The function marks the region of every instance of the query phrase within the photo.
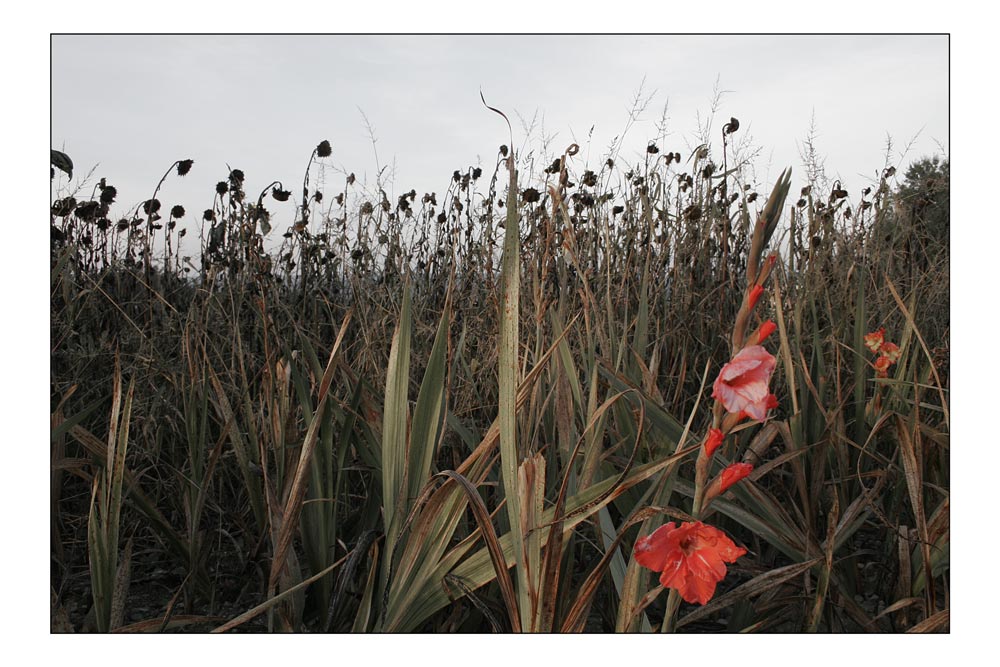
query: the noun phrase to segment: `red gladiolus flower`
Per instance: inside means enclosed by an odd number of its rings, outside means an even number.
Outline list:
[[[756,420],[764,420],[769,403],[769,395],[768,382],[776,364],[775,358],[760,345],[746,346],[728,363],[723,367],[713,386],[712,397],[720,401],[728,412],[733,413],[745,412],[748,416]]]
[[[706,457],[711,458],[715,451],[722,443],[724,439],[723,431],[715,428],[710,428],[709,432],[704,445]]]
[[[900,348],[895,344],[891,342],[884,342],[880,349],[880,353],[891,360],[892,364],[898,361],[901,354]]]
[[[883,327],[875,331],[864,335],[864,344],[871,352],[876,353],[883,346],[885,330]]]
[[[756,285],[750,289],[748,296],[748,310],[752,310],[755,306],[764,290],[761,285]]]
[[[696,521],[682,523],[679,527],[672,522],[665,524],[650,535],[637,540],[634,549],[636,561],[642,566],[661,573],[659,580],[664,587],[676,589],[685,601],[704,605],[713,597],[717,585],[726,575],[726,563],[732,563],[745,554],[747,550],[736,546],[721,530]]]

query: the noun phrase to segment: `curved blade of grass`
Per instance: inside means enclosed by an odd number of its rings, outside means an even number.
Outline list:
[[[170,630],[191,625],[214,623],[224,619],[224,617],[191,615],[175,615],[166,624],[159,618],[136,622],[129,625],[116,628],[111,632],[115,634],[156,633],[166,630]]]
[[[352,626],[352,632],[357,633],[366,632],[371,612],[373,593],[379,561],[378,558],[379,552],[377,543],[371,546],[371,566],[360,604]]]
[[[519,498],[521,502],[521,524],[525,537],[524,542],[523,565],[528,586],[529,610],[530,616],[523,618],[527,631],[533,632],[544,631],[541,625],[543,613],[542,566],[541,546],[542,530],[536,530],[540,525],[544,502],[545,482],[545,457],[539,453],[522,461],[518,471]],[[556,545],[547,546],[547,552],[557,550]]]
[[[506,511],[514,543],[515,562],[521,563],[524,552],[524,538],[521,519],[522,513],[518,487],[518,471],[520,460],[516,429],[516,410],[519,360],[520,260],[520,246],[517,181],[513,150],[507,160],[509,175],[508,195],[506,204],[507,212],[501,274],[502,295],[500,319],[500,337],[498,367],[499,377],[498,411],[501,475],[506,503]],[[531,607],[527,574],[523,567],[518,567],[517,573],[520,619],[531,619]]]
[[[941,402],[941,406],[944,414],[945,423],[950,429],[950,413],[948,407],[948,402],[945,396],[943,386],[935,365],[933,361],[933,357],[910,312],[901,299],[894,285],[886,273],[884,279],[899,307],[907,321],[908,326],[911,327],[919,342],[923,351],[929,362],[931,371],[935,379]]]
[[[212,630],[211,633],[221,633],[229,631],[266,612],[284,600],[298,593],[311,584],[321,579],[332,572],[347,560],[348,556],[345,556],[318,573],[285,590],[246,612],[232,619],[226,623]]]
[[[677,623],[677,628],[706,617],[740,600],[761,594],[799,576],[804,572],[821,562],[824,558],[818,557],[807,561],[794,564],[772,570],[758,576],[717,598],[713,599],[710,603],[695,610],[681,618]]]
[[[153,502],[140,488],[134,474],[126,468],[123,473],[128,495],[135,503],[137,508],[151,523],[158,533],[173,550],[182,562],[189,562],[190,556],[187,544]],[[81,426],[77,425],[70,429],[70,435],[85,448],[88,453],[99,461],[106,463],[106,447],[98,438]]]
[[[582,632],[591,603],[594,595],[607,567],[618,552],[618,548],[622,540],[631,526],[642,521],[659,512],[658,508],[647,507],[640,510],[624,524],[598,564],[590,573],[585,581],[580,587],[580,591],[566,615],[561,630],[563,632]]]
[[[906,631],[908,633],[929,633],[938,631],[948,627],[950,620],[950,609],[945,609],[929,617]]]
[[[333,621],[337,615],[337,610],[341,606],[348,583],[352,580],[364,556],[375,543],[378,537],[378,533],[372,529],[362,534],[353,548],[348,555],[348,559],[344,568],[339,572],[336,582],[336,587],[330,599],[327,612],[326,631],[330,633]]]
[[[382,488],[384,520],[386,533],[386,556],[387,566],[383,571],[383,589],[387,581],[401,524],[399,516],[403,512],[406,483],[406,466],[408,407],[408,392],[412,320],[411,313],[411,287],[406,285],[404,292],[400,318],[392,339],[388,364],[383,415],[382,450]]]
[[[551,632],[554,622],[560,567],[563,554],[563,523],[566,517],[564,510],[571,474],[574,467],[567,465],[553,511],[553,516],[558,517],[550,524],[546,547],[546,555],[542,580],[543,584],[539,623],[537,629],[544,632]],[[603,429],[605,413],[613,407],[627,392],[621,392],[610,398],[596,410],[567,460],[574,461],[584,443],[590,441],[595,425],[599,425]],[[633,459],[638,448],[639,438],[633,450]],[[615,548],[613,544],[607,548],[608,552],[614,552]],[[602,507],[600,511],[602,519],[607,509]],[[630,466],[625,471],[627,475]]]
[[[450,600],[444,593],[443,582],[478,540],[478,533],[474,533],[450,549],[452,538],[465,509],[465,496],[452,484],[445,484],[432,493],[426,504],[414,503],[421,511],[410,530],[390,587],[388,607],[380,627],[382,631],[397,632],[411,631]],[[499,440],[499,420],[496,419],[467,458],[457,468],[458,473],[477,483],[487,475],[495,459],[493,453]],[[555,351],[576,322],[577,314],[570,321],[523,379],[517,391],[517,406],[524,404]],[[476,589],[493,578],[487,575],[487,580],[474,584]],[[550,509],[544,516],[553,516]]]
[[[446,356],[450,319],[450,305],[451,299],[449,290],[420,389],[414,411],[409,440],[409,449],[407,458],[409,462],[405,512],[408,513],[412,502],[420,493],[430,476],[432,463],[436,454],[439,437],[444,422],[446,386]]]
[[[520,632],[521,628],[517,600],[512,582],[510,578],[504,553],[492,524],[491,519],[481,496],[476,488],[463,476],[454,471],[445,471],[439,474],[453,480],[462,488],[468,498],[469,503],[486,544],[487,550],[506,606],[513,631]]]
[[[353,312],[349,310],[342,323],[330,355],[325,372],[320,383],[315,411],[306,433],[292,483],[284,509],[282,522],[274,552],[269,579],[269,590],[274,591],[296,530],[298,518],[306,492],[307,482],[311,459],[318,437],[323,414],[326,408],[327,398],[332,381],[338,353]]]
[[[672,456],[634,468],[625,480],[615,476],[594,484],[566,501],[567,512],[563,517],[563,538],[578,525],[595,514],[633,486],[651,478],[668,466],[697,450],[697,445],[679,451]],[[446,556],[431,580],[440,582],[449,574],[460,578],[472,591],[492,581],[496,577],[489,552],[485,549],[481,549],[456,566]],[[416,623],[448,605],[450,601],[439,582],[421,592],[419,614],[416,610],[398,631],[410,631]],[[514,565],[512,535],[508,533],[499,538],[499,542],[508,567]],[[556,518],[551,507],[543,513],[540,525],[545,526]],[[547,532],[543,531],[543,547],[547,538]]]

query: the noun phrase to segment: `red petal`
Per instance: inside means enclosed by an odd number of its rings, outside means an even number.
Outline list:
[[[666,587],[680,588],[684,586],[688,577],[688,573],[684,557],[681,551],[677,551],[673,554],[673,558],[666,563],[659,578],[661,583]]]
[[[639,538],[634,547],[634,554],[637,562],[642,566],[655,571],[661,571],[672,552],[678,550],[676,539],[671,539],[671,535],[675,530],[675,525],[672,521],[654,531],[651,535]]]
[[[743,375],[760,366],[763,360],[749,357],[745,358],[735,358],[724,366],[719,377],[723,382],[730,382]]]
[[[711,599],[714,594],[716,587],[716,581],[708,580],[697,577],[688,577],[685,582],[684,586],[678,589],[681,596],[684,600],[690,603],[698,602],[699,604],[704,605]]]
[[[695,576],[706,580],[719,581],[725,577],[726,571],[726,567],[720,555],[714,548],[710,546],[696,551],[687,558],[687,564],[688,568]]]
[[[731,564],[747,553],[746,549],[735,545],[729,538],[723,535],[716,547],[717,552],[722,560]]]

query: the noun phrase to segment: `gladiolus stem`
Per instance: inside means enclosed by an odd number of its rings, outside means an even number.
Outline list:
[[[661,633],[673,633],[675,628],[676,613],[680,603],[681,599],[679,592],[675,589],[670,589],[669,592],[666,607],[666,611],[661,629]]]

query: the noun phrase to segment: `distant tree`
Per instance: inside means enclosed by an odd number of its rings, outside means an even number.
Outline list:
[[[919,295],[918,321],[923,335],[939,340],[947,340],[950,326],[950,165],[948,159],[934,156],[919,159],[908,167],[901,183],[894,193],[894,215],[887,216],[883,238],[888,247],[890,260],[887,273],[901,292],[906,295],[915,289]]]
[[[949,251],[950,212],[950,163],[948,159],[943,160],[938,156],[921,158],[910,165],[906,172],[903,183],[899,187],[896,194],[897,211],[904,221],[910,223],[917,237],[926,244],[925,251],[932,256],[936,256],[940,250]]]

